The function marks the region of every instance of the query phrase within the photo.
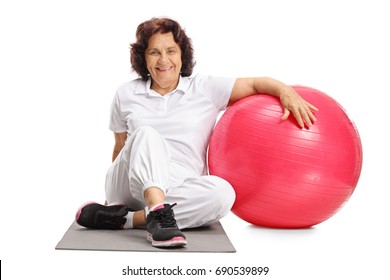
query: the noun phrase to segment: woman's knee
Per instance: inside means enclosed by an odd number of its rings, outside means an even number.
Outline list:
[[[207,180],[209,180],[213,185],[213,187],[209,189],[211,193],[208,194],[208,196],[213,198],[213,202],[220,207],[222,211],[226,212],[230,211],[230,210],[234,203],[236,196],[235,192],[233,188],[230,183],[223,179],[219,177],[211,175],[212,176],[207,176]]]

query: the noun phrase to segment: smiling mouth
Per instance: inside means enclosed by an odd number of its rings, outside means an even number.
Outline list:
[[[165,67],[159,66],[161,67],[156,67],[157,70],[162,71],[167,71],[173,68],[173,66],[163,66]]]

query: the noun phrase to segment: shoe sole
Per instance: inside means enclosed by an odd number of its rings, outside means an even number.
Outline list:
[[[182,237],[175,237],[169,240],[157,241],[153,239],[151,234],[149,233],[147,233],[147,240],[152,243],[152,246],[157,247],[165,248],[172,247],[182,247],[187,245],[187,240]]]

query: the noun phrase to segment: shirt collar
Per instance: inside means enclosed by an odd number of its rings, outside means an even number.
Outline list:
[[[157,93],[150,89],[151,85],[151,79],[149,76],[149,79],[145,82],[143,82],[139,83],[135,90],[135,94],[140,94],[157,95],[155,94]],[[190,79],[189,77],[185,77],[179,76],[179,82],[177,88],[172,92],[181,92],[179,93],[185,94],[189,88],[190,84]]]

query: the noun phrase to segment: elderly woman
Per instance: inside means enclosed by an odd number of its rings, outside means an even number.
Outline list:
[[[229,212],[235,200],[235,193],[228,181],[207,174],[206,152],[211,134],[219,113],[235,102],[252,94],[269,94],[279,97],[284,109],[283,119],[287,119],[291,111],[301,127],[310,127],[315,120],[312,110],[317,110],[314,106],[303,100],[293,89],[279,81],[269,78],[228,78],[192,75],[194,65],[193,50],[190,40],[177,22],[167,18],[154,18],[140,24],[136,32],[136,42],[131,45],[131,65],[140,77],[119,87],[113,100],[111,109],[110,128],[115,134],[115,144],[113,154],[113,163],[106,176],[106,204],[90,203],[81,207],[77,213],[76,220],[80,225],[91,228],[106,229],[132,228],[146,225],[147,239],[156,247],[181,246],[186,245],[187,241],[180,229],[204,226],[219,220]]]

